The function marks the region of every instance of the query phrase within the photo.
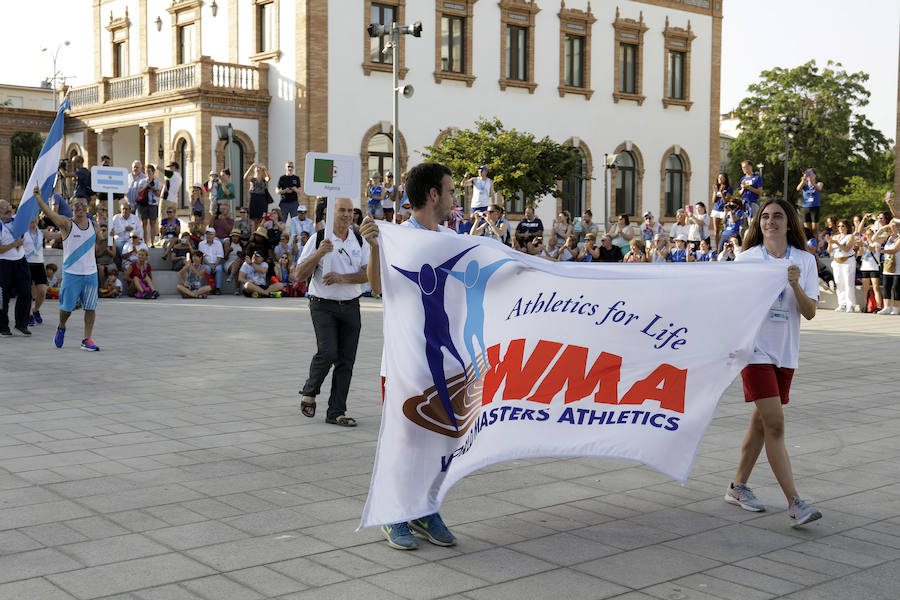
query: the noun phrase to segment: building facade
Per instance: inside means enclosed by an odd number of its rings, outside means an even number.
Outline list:
[[[253,162],[265,163],[275,178],[287,160],[302,162],[307,151],[360,155],[364,183],[373,172],[401,171],[421,160],[420,151],[482,118],[498,117],[504,125],[569,144],[581,153],[586,180],[562,182],[570,198],[541,200],[537,213],[546,221],[564,208],[576,214],[591,207],[597,220],[622,212],[638,217],[645,209],[665,217],[687,202],[705,200],[719,166],[719,85],[722,5],[720,0],[626,0],[591,4],[583,0],[94,0],[94,83],[69,90],[72,107],[67,125],[66,152],[85,154],[92,165],[100,154],[108,154],[119,167],[136,159],[155,164],[181,162],[186,186],[204,180],[209,171],[229,164],[236,178]],[[364,29],[370,22],[408,24],[421,20],[423,37],[401,37],[399,74],[416,89],[412,99],[401,99],[399,165],[392,158],[391,61],[383,38],[369,38]],[[506,200],[514,216],[524,210],[520,200]],[[604,156],[618,154],[609,170]]]

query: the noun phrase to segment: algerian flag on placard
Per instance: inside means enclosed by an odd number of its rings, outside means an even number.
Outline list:
[[[316,196],[359,198],[361,191],[360,183],[361,175],[361,165],[359,156],[318,153],[307,153],[305,167],[304,193]]]

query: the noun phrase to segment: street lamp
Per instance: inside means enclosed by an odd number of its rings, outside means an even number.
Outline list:
[[[618,154],[608,154],[604,153],[604,196],[603,223],[607,223],[609,214],[610,201],[608,189],[609,171],[616,168],[616,163]]]
[[[783,198],[787,202],[789,187],[788,177],[789,175],[788,168],[790,144],[799,130],[799,126],[800,122],[798,118],[794,117],[788,117],[783,115],[779,119],[781,129],[785,134],[784,171],[784,185]]]
[[[399,40],[401,34],[410,35],[421,38],[422,24],[419,20],[411,26],[400,26],[395,22],[389,27],[376,23],[371,23],[366,30],[370,38],[374,38],[389,33],[392,39],[385,47],[382,53],[392,52],[392,60],[393,84],[392,88],[393,110],[393,133],[392,137],[393,145],[393,170],[398,172],[400,168],[399,153],[399,93],[407,98],[411,98],[414,92],[413,86],[408,84],[401,87],[399,83]]]
[[[70,41],[66,40],[58,46],[55,52],[50,52],[47,47],[42,47],[41,52],[46,52],[51,55],[53,63],[53,74],[51,78],[53,88],[54,106],[54,110],[57,110],[58,106],[57,89],[57,81],[60,77],[61,74],[57,71],[57,58],[62,47],[70,45]]]

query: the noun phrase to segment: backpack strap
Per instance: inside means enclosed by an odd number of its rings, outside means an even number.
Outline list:
[[[322,229],[318,231],[317,230],[316,235],[315,248],[318,249],[321,243],[324,239],[325,233],[325,229]],[[352,230],[357,241],[361,249],[363,244],[363,239],[360,233],[354,229]]]

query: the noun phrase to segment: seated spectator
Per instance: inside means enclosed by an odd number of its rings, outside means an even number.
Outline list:
[[[45,267],[48,280],[46,296],[58,300],[59,296],[59,291],[61,280],[61,275],[59,272],[58,266],[54,263],[48,263]]]
[[[123,200],[121,204],[121,213],[112,217],[112,226],[111,230],[114,236],[116,248],[120,256],[124,245],[129,242],[132,233],[137,233],[139,237],[143,238],[143,231],[140,220],[134,213],[133,215],[131,206],[127,200]]]
[[[817,251],[818,247],[817,240],[813,237],[809,237],[806,244],[806,248],[809,253],[813,255],[816,260],[818,278],[822,280],[823,284],[833,291],[836,291],[836,284],[833,277],[833,274],[825,262],[821,260]]]
[[[717,260],[717,256],[716,251],[711,248],[709,238],[699,241],[699,248],[695,253],[695,260],[701,262],[713,262]]]
[[[669,253],[667,256],[667,262],[693,262],[694,260],[692,255],[687,246],[687,236],[682,233],[677,236],[675,240],[675,247],[670,249]]]
[[[236,228],[240,230],[240,239],[243,246],[249,242],[253,229],[252,222],[249,217],[247,208],[241,206],[238,210],[238,217],[234,224],[233,229]]]
[[[295,261],[297,250],[296,246],[292,243],[290,234],[282,232],[279,243],[274,249],[274,257],[277,261],[282,255],[287,255],[292,265]]]
[[[718,254],[717,261],[733,261],[741,251],[741,243],[739,235],[731,235],[727,241],[723,242],[723,250]],[[723,240],[724,238],[724,232],[723,234]]]
[[[598,239],[605,233],[598,224],[594,223],[591,209],[586,209],[583,213],[581,222],[579,227],[580,231],[574,232],[578,235],[579,244],[583,243],[584,239],[587,234],[594,233]]]
[[[121,263],[123,272],[127,273],[130,268],[131,264],[138,260],[137,252],[142,249],[146,250],[149,257],[149,248],[142,238],[138,231],[131,231],[130,241],[124,244],[121,255],[122,259]]]
[[[301,233],[305,231],[310,235],[315,232],[315,225],[312,219],[308,218],[307,206],[303,205],[299,205],[297,209],[297,215],[289,219],[288,224],[289,232],[295,243],[299,238]],[[363,216],[362,211],[357,208],[354,211],[354,221],[360,224]],[[249,239],[250,232],[248,229],[247,238]]]
[[[99,290],[99,296],[103,298],[117,298],[123,294],[123,287],[122,283],[118,278],[118,272],[114,267],[112,267],[106,271],[105,278]]]
[[[286,254],[281,254],[274,269],[275,275],[269,278],[271,283],[283,283],[285,291],[289,297],[304,297],[307,292],[307,285],[305,281],[301,280],[297,280],[293,278],[293,263]]]
[[[216,295],[221,294],[221,288],[225,278],[224,271],[224,248],[221,242],[215,238],[215,230],[211,227],[207,227],[204,234],[206,238],[198,244],[198,249],[203,255],[203,263],[209,266],[214,274],[215,286],[211,292]]]
[[[462,221],[459,224],[457,231],[457,233],[461,235],[465,234],[466,235],[470,234],[473,224],[473,217],[470,215],[465,215],[464,213]],[[408,220],[412,212],[406,213],[398,212],[398,218],[402,218],[404,220]]]
[[[577,238],[574,234],[570,234],[566,239],[563,247],[559,251],[557,255],[557,260],[565,262],[573,261],[577,258],[578,250]]]
[[[558,255],[561,249],[557,247],[556,235],[551,233],[546,239],[545,243],[543,244],[542,257],[554,261],[558,260]]]
[[[644,242],[653,241],[657,234],[663,234],[664,230],[663,226],[655,221],[652,212],[648,210],[643,213],[643,221],[640,226],[641,237]]]
[[[744,211],[740,203],[736,200],[732,200],[725,205],[725,224],[720,241],[720,255],[726,243],[732,237],[738,238],[738,246],[740,246],[740,232],[741,226],[744,220]]]
[[[280,297],[284,286],[282,283],[268,283],[268,263],[265,262],[263,254],[259,251],[254,251],[252,258],[249,256],[245,256],[244,263],[241,267],[239,273],[239,282],[245,296],[257,298],[261,296]]]
[[[514,246],[517,248],[523,248],[536,237],[542,237],[544,228],[540,219],[535,217],[535,212],[533,207],[529,206],[525,208],[524,219],[518,223],[515,233],[515,242]]]
[[[221,242],[223,242],[230,237],[232,231],[235,225],[235,221],[230,215],[230,207],[226,204],[222,204],[219,209],[219,213],[214,216],[210,219],[210,225],[215,229],[215,238]]]
[[[133,296],[137,298],[150,299],[155,299],[159,297],[152,280],[152,270],[149,261],[149,251],[146,245],[137,251],[137,260],[131,263],[127,276]]]
[[[687,235],[689,243],[693,243],[695,248],[699,247],[699,241],[704,240],[709,241],[710,236],[709,231],[710,221],[710,217],[707,213],[705,204],[702,202],[697,202],[687,214],[688,230]],[[687,209],[691,209],[690,205]]]
[[[524,245],[526,246],[518,248],[518,250],[532,256],[543,256],[544,252],[543,241],[543,236],[538,236],[533,238]]]
[[[553,225],[553,233],[557,239],[556,243],[561,249],[566,245],[568,236],[574,234],[574,228],[571,215],[568,211],[564,210],[559,213]]]
[[[269,258],[271,254],[267,230],[261,225],[253,234],[244,249],[245,257],[252,257],[254,252],[260,252],[265,258]]]
[[[190,236],[191,243],[194,249],[197,249],[199,244],[205,237],[205,227],[202,221],[202,212],[196,210],[192,212],[191,219],[188,224],[188,228]]]
[[[184,231],[177,240],[167,248],[163,256],[163,260],[172,260],[172,271],[180,271],[186,262],[188,254],[193,250],[190,241],[190,234]]]
[[[226,281],[231,282],[237,276],[239,268],[243,262],[243,246],[240,240],[241,229],[237,227],[232,229],[231,236],[223,242],[223,246],[225,257],[224,269],[227,274]]]
[[[599,259],[600,262],[621,262],[623,258],[622,250],[612,244],[612,237],[607,234],[602,236],[601,240],[601,244],[598,249]],[[630,248],[630,240],[629,242],[629,250]]]
[[[599,261],[600,257],[600,251],[598,246],[596,246],[596,236],[593,234],[589,234],[585,236],[583,245],[577,253],[575,260],[577,262],[590,262]],[[604,236],[605,238],[609,236]]]
[[[476,211],[473,215],[475,220],[472,228],[470,234],[476,236],[481,236],[496,240],[504,244],[508,234],[507,225],[501,221],[502,214],[499,205],[491,203],[485,212]]]
[[[179,282],[176,286],[177,291],[181,293],[183,298],[206,298],[212,288],[207,283],[212,271],[209,266],[203,263],[204,254],[199,251],[192,251],[190,255],[190,261],[186,262],[178,274]]]
[[[109,246],[108,235],[108,230],[106,226],[100,226],[100,235],[96,237],[94,250],[96,263],[98,271],[98,283],[103,283],[106,279],[106,271],[110,268],[114,268],[116,252],[115,246]]]
[[[105,203],[102,203],[97,206],[96,213],[96,219],[97,223],[101,226],[105,226],[109,227],[108,210]]]
[[[662,263],[666,262],[669,254],[669,246],[667,236],[663,233],[654,235],[653,245],[648,247],[649,257],[647,262],[656,263]]]
[[[628,263],[642,263],[647,261],[647,256],[644,250],[645,245],[641,239],[633,238],[629,244],[629,252],[623,257],[623,262]]]
[[[624,213],[618,215],[616,222],[610,228],[608,233],[611,237],[612,244],[618,248],[621,256],[628,252],[630,240],[635,236],[634,226],[630,224],[629,216]]]
[[[676,220],[670,228],[669,235],[669,242],[674,243],[678,236],[684,234],[686,237],[688,233],[688,226],[686,213],[683,208],[676,211]]]
[[[167,251],[180,238],[181,232],[181,226],[180,221],[175,215],[175,211],[172,207],[165,208],[165,215],[160,224],[160,234],[162,241],[162,247]]]

